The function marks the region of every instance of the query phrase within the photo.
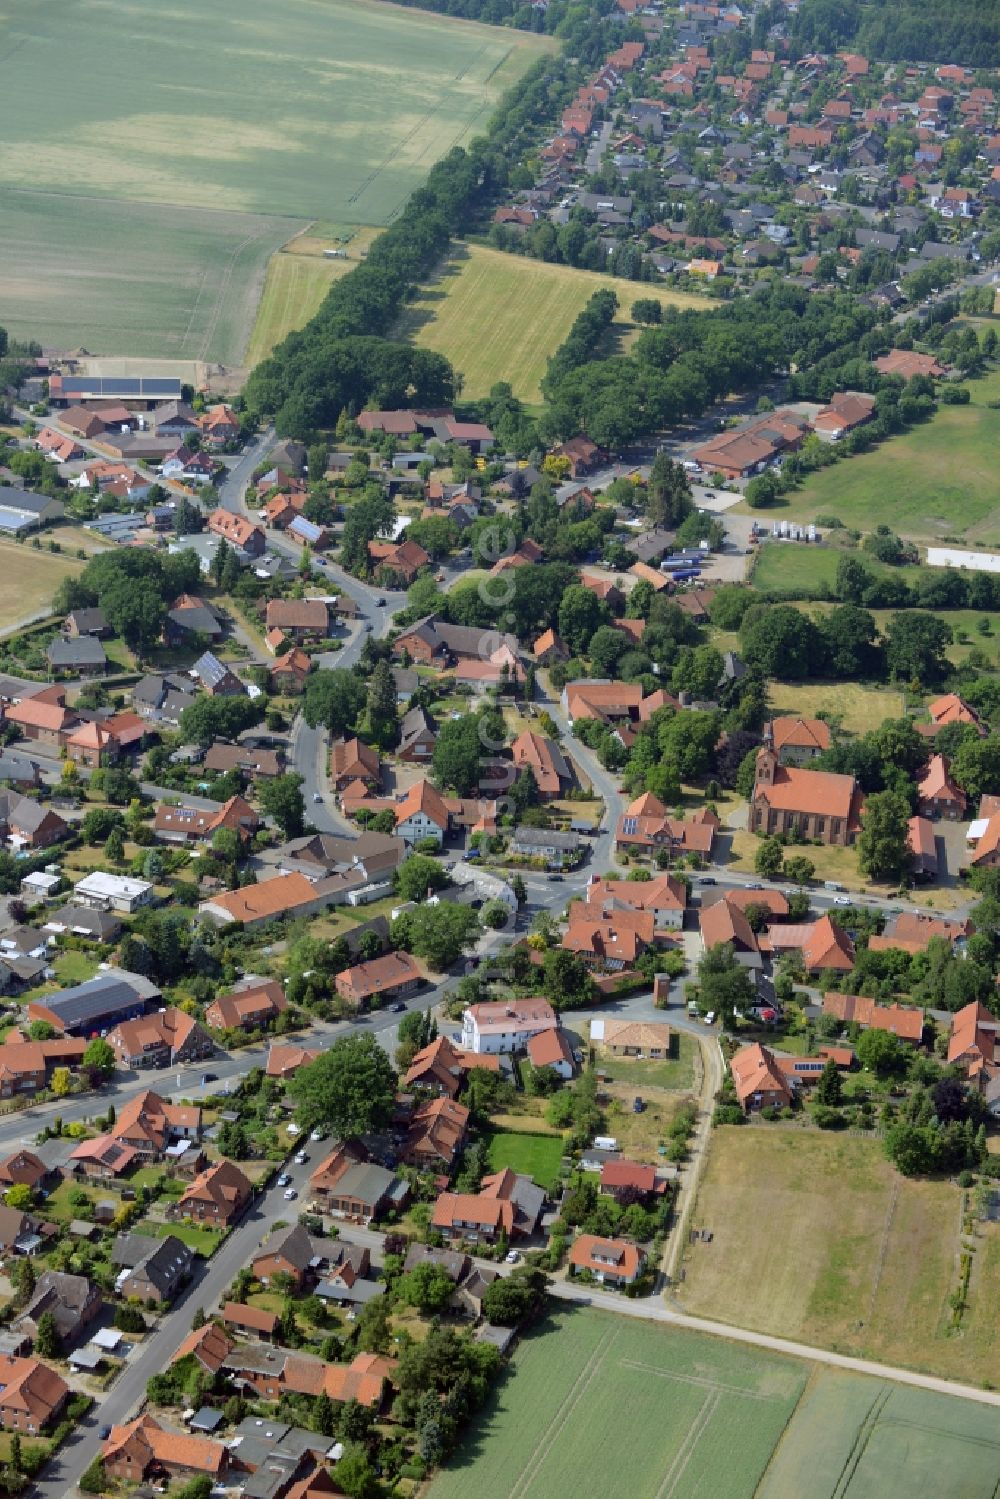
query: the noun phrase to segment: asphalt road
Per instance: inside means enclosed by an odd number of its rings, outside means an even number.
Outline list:
[[[235,464],[228,468],[227,476],[217,487],[218,502],[220,507],[235,513],[244,513],[245,509],[243,502],[245,492],[255,468],[264,461],[275,441],[274,427],[266,427],[243,452]]]
[[[283,1187],[272,1186],[254,1203],[238,1227],[209,1262],[203,1262],[194,1280],[148,1339],[135,1347],[121,1376],[37,1481],[34,1491],[51,1499],[61,1499],[73,1489],[81,1475],[100,1449],[99,1428],[122,1423],[133,1416],[150,1377],[165,1368],[190,1327],[195,1308],[212,1308],[244,1265],[279,1220],[292,1221],[301,1209],[301,1200],[309,1174],[325,1145],[308,1143],[304,1146],[311,1159],[307,1165],[285,1167],[300,1198],[292,1203],[285,1200]]]

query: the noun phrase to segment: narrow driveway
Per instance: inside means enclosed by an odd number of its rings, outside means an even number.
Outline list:
[[[661,1270],[670,1283],[675,1279],[709,1146],[715,1101],[723,1082],[723,1064],[717,1036],[714,1032],[707,1033],[694,1031],[699,1049],[702,1075],[698,1101],[698,1115],[694,1131],[688,1145],[688,1157],[679,1174],[672,1229],[665,1250]],[[677,1023],[671,1018],[672,1026]]]

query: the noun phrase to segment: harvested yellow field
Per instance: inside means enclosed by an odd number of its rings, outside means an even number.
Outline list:
[[[84,563],[64,553],[58,555],[12,542],[0,542],[0,632],[8,632],[43,614],[48,608],[55,590],[65,577],[79,573]]]
[[[676,1290],[683,1310],[854,1355],[970,1382],[996,1378],[995,1317],[990,1309],[1000,1288],[1000,1226],[979,1225],[969,1304],[960,1331],[952,1330],[949,1298],[957,1288],[961,1194],[952,1182],[901,1178],[884,1158],[880,1141],[801,1129],[728,1126],[714,1129],[692,1225],[712,1232],[712,1242],[688,1245],[684,1257],[685,1280]]]
[[[287,334],[302,328],[317,311],[332,283],[352,270],[364,257],[370,244],[380,230],[366,226],[342,235],[332,229],[329,234],[322,232],[326,226],[315,224],[289,242],[268,261],[264,287],[245,357],[246,368],[252,368],[264,359]],[[342,249],[342,256],[330,257],[325,252],[333,248]]]
[[[712,305],[709,299],[668,288],[542,262],[477,245],[461,245],[432,283],[406,312],[396,332],[446,356],[463,378],[462,394],[472,399],[486,395],[496,382],[508,382],[517,396],[530,404],[541,401],[540,383],[549,357],[566,338],[574,320],[597,289],[610,288],[618,296],[620,313],[615,329],[620,338],[634,328],[630,316],[631,305],[640,298],[655,298],[664,306],[703,307]]]

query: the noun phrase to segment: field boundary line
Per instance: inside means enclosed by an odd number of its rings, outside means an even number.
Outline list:
[[[751,1499],[756,1499],[781,1449],[786,1442],[791,1428],[809,1391],[818,1380],[821,1366],[813,1365],[802,1385],[795,1403],[789,1411],[780,1433],[773,1446],[769,1457],[757,1481]]]
[[[635,1360],[621,1359],[618,1366],[632,1369],[642,1373],[669,1380],[723,1393],[731,1394],[762,1402],[766,1402],[783,1397],[769,1395],[761,1392],[730,1385],[698,1376],[679,1373],[669,1370],[647,1365]]]
[[[913,1430],[923,1433],[930,1433],[945,1438],[954,1437],[956,1432],[926,1422],[890,1415],[883,1424],[887,1426],[894,1426]],[[961,1438],[963,1445],[974,1445],[993,1451],[1000,1451],[1000,1439],[995,1440],[984,1436],[969,1436],[962,1433]]]
[[[867,1316],[868,1324],[871,1324],[874,1317],[875,1303],[887,1254],[890,1233],[899,1197],[899,1176],[894,1176],[884,1225],[881,1237],[878,1256],[872,1286]]]
[[[682,1478],[700,1440],[715,1414],[721,1399],[721,1390],[707,1395],[688,1431],[660,1487],[656,1492],[654,1499],[670,1499]]]
[[[518,1499],[527,1492],[573,1412],[604,1364],[607,1354],[620,1335],[621,1326],[610,1330],[596,1347],[565,1397],[541,1440],[511,1490],[509,1499]]]
[[[832,1492],[831,1499],[843,1499],[855,1474],[880,1418],[883,1410],[893,1390],[887,1388],[877,1394],[859,1428],[853,1444]]]
[[[210,271],[207,265],[202,273],[186,327],[179,341],[178,348],[182,357],[188,339],[191,334],[195,318],[200,306],[202,298]]]
[[[221,277],[217,295],[201,347],[202,352],[199,357],[206,362],[208,353],[229,287],[237,260],[247,246],[260,239],[261,235],[259,231],[249,235],[235,247],[230,256]]]

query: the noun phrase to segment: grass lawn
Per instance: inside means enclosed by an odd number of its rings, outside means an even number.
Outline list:
[[[66,576],[77,576],[83,566],[81,562],[64,554],[53,554],[8,541],[0,541],[0,631],[9,630],[48,607],[54,592]],[[0,215],[0,258],[3,254],[5,215]]]
[[[959,1336],[951,1333],[948,1299],[956,1288],[961,1195],[950,1182],[906,1180],[889,1167],[879,1141],[814,1132],[725,1127],[714,1130],[692,1225],[712,1231],[712,1242],[687,1247],[679,1296],[684,1310],[832,1348],[837,1351],[972,1382],[996,1377],[995,1308],[1000,1281],[997,1225],[985,1225],[975,1261],[979,1281]],[[747,1291],[766,1286],[766,1295]]]
[[[490,1132],[488,1143],[490,1167],[494,1172],[509,1167],[519,1174],[530,1176],[539,1185],[551,1191],[559,1180],[559,1170],[564,1150],[562,1135],[534,1134],[506,1129]]]
[[[666,1090],[691,1090],[694,1080],[694,1058],[697,1047],[696,1040],[685,1033],[675,1032],[673,1038],[677,1048],[677,1055],[668,1060],[660,1061],[611,1056],[601,1052],[597,1059],[597,1068],[613,1082]]]
[[[887,884],[881,884],[862,875],[858,867],[857,848],[825,845],[788,845],[786,857],[802,854],[814,864],[813,888],[824,881],[836,881],[844,885],[847,890],[887,897],[897,896],[897,887]],[[967,892],[959,885],[929,885],[921,885],[913,894],[914,902],[920,906],[945,911],[953,909],[967,901]],[[735,872],[755,872],[755,855],[760,841],[757,836],[744,830],[738,830],[733,833],[731,848],[732,858],[727,868]]]
[[[764,590],[800,589],[803,598],[820,589],[833,589],[842,548],[798,542],[768,540],[760,544],[752,560],[751,581],[754,587]]]
[[[994,379],[969,383],[973,401],[967,406],[941,406],[932,419],[866,453],[844,460],[810,476],[801,489],[785,497],[785,502],[763,513],[765,519],[814,520],[818,514],[836,516],[848,527],[869,531],[877,521],[888,524],[901,535],[924,540],[953,536],[988,545],[1000,544],[1000,495],[997,482],[996,454],[1000,438],[1000,411],[988,409],[985,402],[996,397]]]
[[[107,870],[111,863],[104,851],[103,845],[85,845],[67,852],[64,865],[68,872],[86,874],[96,869]],[[139,845],[127,840],[124,842],[125,864],[130,863],[139,850]]]
[[[173,1236],[193,1249],[196,1254],[206,1258],[210,1256],[225,1235],[223,1231],[215,1228],[175,1222],[161,1222],[140,1221],[134,1225],[133,1231],[152,1237],[162,1237]]]
[[[905,713],[905,698],[902,692],[865,686],[857,683],[788,683],[773,681],[768,684],[769,702],[775,714],[814,717],[820,714],[838,719],[844,732],[859,735],[879,726],[885,719],[902,717]]]
[[[1000,670],[1000,635],[997,628],[997,615],[969,609],[938,611],[940,617],[953,631],[953,641],[945,650],[946,657],[956,665],[965,660],[973,649],[986,656],[990,664],[989,669]],[[893,611],[889,610],[873,610],[872,613],[880,630],[884,632]],[[989,620],[990,632],[987,636],[980,633],[979,626],[984,617]]]
[[[279,1316],[282,1314],[284,1306],[284,1298],[280,1293],[273,1291],[260,1291],[251,1294],[247,1299],[247,1304],[272,1313]]]
[[[541,400],[539,384],[549,356],[564,340],[572,323],[594,292],[606,286],[616,292],[620,306],[620,330],[631,326],[630,307],[640,297],[653,297],[665,305],[700,307],[712,305],[706,298],[655,285],[635,282],[507,254],[481,245],[460,245],[432,283],[405,313],[397,332],[447,356],[464,377],[463,391],[467,399],[485,396],[494,383],[507,380],[518,397],[532,404]]]
[[[80,1216],[79,1211],[69,1201],[70,1194],[82,1190],[92,1202],[105,1201],[113,1201],[117,1209],[121,1204],[120,1193],[116,1190],[74,1181],[64,1181],[44,1201],[44,1215],[56,1222],[67,1223]]]
[[[40,1449],[48,1453],[52,1444],[45,1437],[37,1436],[27,1437],[21,1436],[22,1453],[27,1449]],[[0,1462],[5,1463],[9,1462],[11,1447],[11,1433],[5,1432],[0,1432]]]
[[[546,1100],[538,1099],[526,1099],[520,1096],[518,1100],[519,1111],[508,1114],[498,1113],[491,1115],[491,1121],[495,1129],[506,1130],[517,1133],[541,1134],[562,1137],[562,1131],[546,1122],[543,1115]]]
[[[437,159],[483,126],[496,102],[538,56],[557,49],[552,39],[359,0],[291,0],[277,8],[261,0],[222,0],[208,9],[194,0],[179,0],[167,11],[143,7],[140,17],[128,0],[81,8],[63,1],[12,0],[0,20],[0,53],[17,49],[18,65],[5,71],[6,127],[0,147],[0,186],[4,191],[0,249],[6,271],[5,324],[13,334],[68,348],[81,344],[96,352],[239,362],[253,319],[269,255],[320,215],[350,224],[386,225]],[[29,124],[40,96],[49,100],[44,141]],[[135,66],[137,41],[156,68]]]
[[[62,987],[69,987],[86,981],[93,977],[97,971],[98,961],[94,956],[83,951],[69,950],[60,954],[55,960],[53,966]]]

